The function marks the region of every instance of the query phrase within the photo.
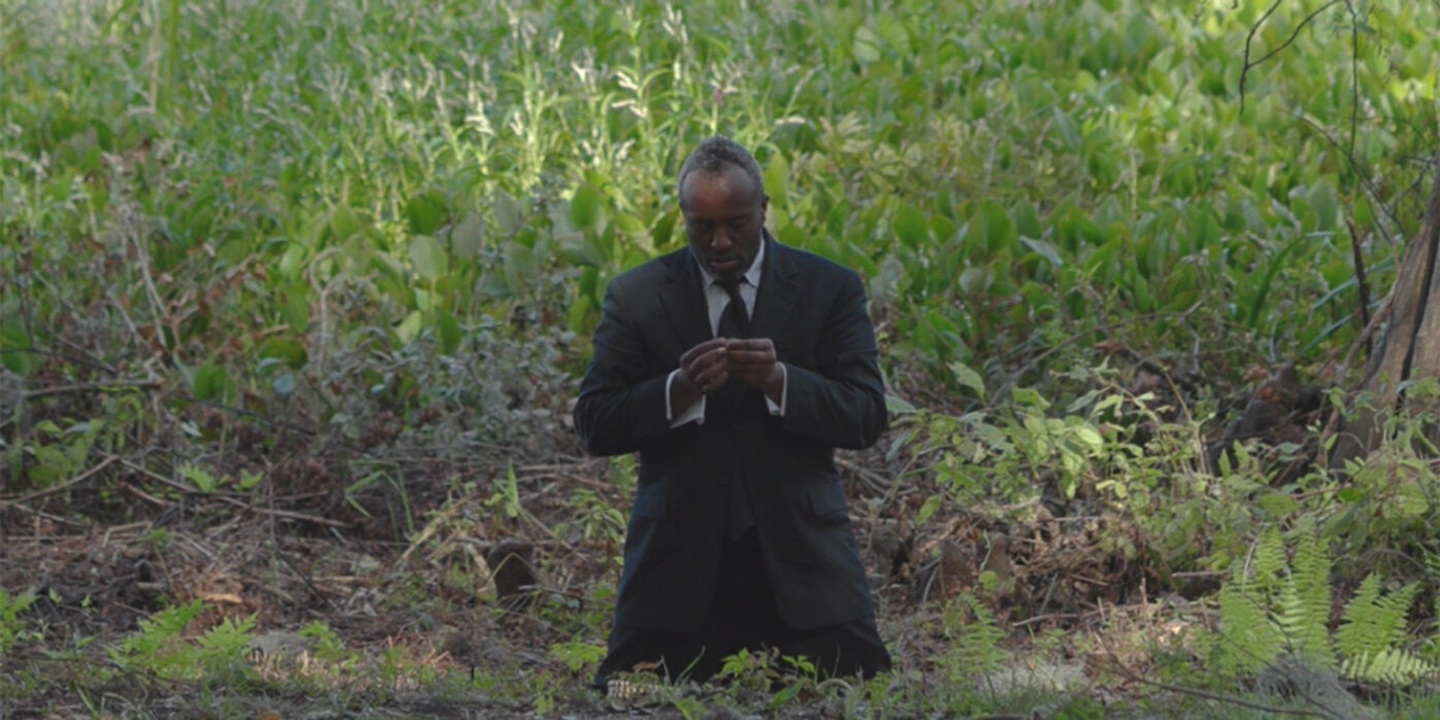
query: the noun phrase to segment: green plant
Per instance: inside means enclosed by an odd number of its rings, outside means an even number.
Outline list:
[[[1340,626],[1330,631],[1332,606],[1330,573],[1333,562],[1326,543],[1310,531],[1301,535],[1292,557],[1287,559],[1284,537],[1274,529],[1258,540],[1248,564],[1237,567],[1220,594],[1220,628],[1213,645],[1211,667],[1222,676],[1255,674],[1282,660],[1294,660],[1320,671],[1334,671],[1356,680],[1405,686],[1434,673],[1438,667],[1406,647],[1411,641],[1407,620],[1419,587],[1415,582],[1384,593],[1380,577],[1371,573],[1343,607]]]
[[[243,668],[255,620],[254,616],[238,619],[226,618],[193,641],[184,636],[188,626],[199,617],[206,607],[203,601],[196,600],[186,604],[167,608],[142,621],[139,630],[107,649],[110,658],[123,668],[145,670],[167,680],[190,680],[231,676]]]
[[[943,634],[951,643],[940,662],[944,675],[950,683],[961,684],[971,681],[977,677],[986,677],[1002,668],[1010,655],[1001,645],[1005,638],[1005,632],[998,626],[993,611],[980,599],[968,593],[961,593],[947,603],[942,624]]]
[[[33,593],[27,592],[12,597],[6,590],[0,588],[0,658],[6,657],[15,643],[25,639],[27,623],[21,616],[29,607],[33,605],[36,599]]]
[[[572,674],[580,674],[592,667],[597,667],[601,660],[605,657],[606,649],[604,645],[576,639],[560,643],[552,644],[549,651],[550,656],[561,664]]]

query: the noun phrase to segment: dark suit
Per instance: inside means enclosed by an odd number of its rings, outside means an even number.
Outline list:
[[[865,449],[876,441],[888,422],[877,349],[859,275],[828,260],[775,242],[767,233],[763,268],[748,335],[773,340],[778,361],[786,365],[786,408],[783,416],[770,415],[760,390],[746,388],[743,402],[725,404],[709,398],[704,423],[669,428],[665,382],[684,352],[712,337],[700,272],[689,248],[656,259],[619,276],[609,283],[594,341],[594,357],[587,371],[574,414],[576,430],[586,450],[598,456],[639,452],[639,477],[627,537],[615,624],[664,632],[693,633],[707,624],[717,590],[717,576],[726,542],[726,512],[731,482],[744,482],[754,520],[754,531],[780,618],[793,629],[808,630],[874,618],[869,590],[848,517],[846,497],[834,464],[834,448]]]

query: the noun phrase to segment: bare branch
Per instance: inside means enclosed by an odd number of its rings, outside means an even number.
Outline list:
[[[1241,115],[1244,113],[1246,95],[1245,90],[1248,74],[1250,70],[1264,63],[1293,44],[1301,31],[1317,18],[1323,12],[1345,0],[1332,0],[1306,16],[1296,27],[1289,38],[1257,60],[1251,61],[1251,50],[1255,37],[1268,19],[1280,6],[1284,0],[1277,0],[1249,30],[1245,43],[1244,62],[1239,82]]]

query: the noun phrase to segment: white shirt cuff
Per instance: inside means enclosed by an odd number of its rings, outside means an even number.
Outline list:
[[[769,394],[765,395],[766,403],[772,416],[784,416],[786,406],[788,399],[788,369],[784,363],[777,363],[782,371],[782,386],[781,401],[777,403],[770,399]]]
[[[673,429],[692,422],[703,424],[705,419],[705,413],[706,397],[703,395],[683,412],[675,416],[672,409],[671,395],[673,383],[680,369],[672,371],[667,377],[666,388],[666,418],[669,423],[669,427]]]

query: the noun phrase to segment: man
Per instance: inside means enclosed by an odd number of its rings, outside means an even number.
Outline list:
[[[721,659],[740,651],[768,649],[810,661],[822,675],[872,674],[889,670],[890,659],[876,631],[872,601],[848,517],[846,498],[833,462],[834,448],[860,449],[873,445],[888,424],[874,335],[858,274],[817,256],[777,243],[763,227],[768,203],[759,166],[747,150],[723,137],[713,137],[701,144],[684,162],[677,187],[689,246],[622,274],[609,283],[574,417],[578,435],[588,453],[603,456],[639,452],[639,478],[625,545],[625,562],[609,649],[595,680],[602,689],[613,673],[648,667],[673,678],[705,679],[719,671]]]

